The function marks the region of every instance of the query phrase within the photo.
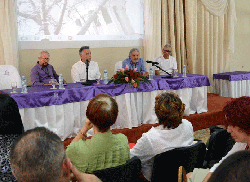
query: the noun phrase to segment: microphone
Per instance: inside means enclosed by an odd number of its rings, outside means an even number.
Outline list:
[[[148,61],[148,60],[145,62],[155,64],[160,64],[158,62]]]
[[[86,59],[86,81],[88,81],[88,73],[89,61],[90,60]]]

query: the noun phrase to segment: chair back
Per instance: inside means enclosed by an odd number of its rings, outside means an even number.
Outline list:
[[[8,89],[12,89],[11,86],[11,82],[17,82],[17,88],[21,88],[21,78],[18,71],[14,66],[10,65],[0,65],[0,90]]]
[[[122,69],[122,61],[118,61],[115,65],[115,66],[114,72],[117,73],[115,72],[119,70],[117,69]]]
[[[93,172],[94,175],[104,182],[121,182],[138,181],[140,180],[139,175],[140,177],[141,166],[141,162],[139,158],[135,156],[136,157],[131,158],[128,162],[122,165],[120,165],[116,167],[108,168],[100,170]]]
[[[206,151],[206,147],[204,143],[201,141],[197,141],[196,143],[190,146],[186,147],[177,148],[157,155],[154,158],[152,173],[151,182],[156,182],[166,178],[171,179],[171,181],[176,182],[178,181],[178,170],[179,166],[183,166],[185,169],[187,173],[192,172],[195,167],[202,167],[205,156]]]
[[[217,130],[212,133],[211,134],[209,139],[207,143],[207,152],[205,157],[204,166],[205,167],[210,168],[215,164],[221,160],[221,158],[225,156],[231,149],[235,143],[235,142],[232,138],[230,133],[228,133],[226,129],[219,129],[221,130]]]

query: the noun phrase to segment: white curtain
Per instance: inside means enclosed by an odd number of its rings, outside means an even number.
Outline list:
[[[177,62],[177,66],[179,70],[180,72],[181,70],[182,66],[187,64],[186,55],[185,28],[184,11],[185,6],[184,8],[183,0],[162,0],[162,48],[166,43],[171,44],[172,50],[172,56],[176,58]]]
[[[0,3],[0,65],[4,65],[6,64],[15,66],[18,70],[19,64],[18,46],[17,35],[17,31],[16,10],[16,1],[14,0],[1,0]]]
[[[155,1],[145,0],[144,12],[145,28],[144,55],[146,59],[151,59],[161,54],[158,50],[159,44],[163,45],[169,42],[172,46],[172,56],[176,57],[179,71],[181,71],[182,65],[187,64],[188,73],[197,74],[203,74],[208,76],[213,86],[213,81],[212,77],[214,73],[229,71],[229,53],[234,50],[234,28],[236,21],[235,4],[235,0],[161,0],[161,10],[159,1]],[[212,85],[208,90],[208,92],[212,92]],[[159,12],[162,12],[160,17]],[[157,22],[161,19],[160,23]]]
[[[161,7],[161,0],[144,0],[144,38],[143,42],[144,50],[144,59],[147,60],[152,60],[152,59],[161,55]]]
[[[208,11],[212,14],[216,16],[224,16],[227,12],[228,14],[227,18],[228,34],[228,41],[227,39],[228,48],[234,52],[234,27],[237,21],[236,15],[235,4],[235,0],[201,0],[204,5]]]
[[[234,6],[235,2],[230,0],[226,1],[228,6],[231,2],[230,8],[228,7],[226,8],[227,10],[225,14],[222,13],[226,10],[221,9],[221,13],[217,12],[217,14],[223,14],[220,16],[214,15],[215,9],[210,13],[211,6],[208,7],[204,5],[202,0],[195,0],[193,1],[185,0],[186,14],[186,25],[187,39],[186,43],[187,49],[188,71],[195,74],[203,74],[208,76],[213,86],[213,74],[222,72],[229,71],[229,64],[230,60],[229,55],[230,51],[233,51],[234,45],[234,33],[230,20],[234,20],[235,23],[236,14],[232,15],[235,10]],[[212,86],[208,90],[208,92],[212,92],[213,90]],[[207,4],[210,1],[206,1]],[[231,18],[228,17],[233,16]]]

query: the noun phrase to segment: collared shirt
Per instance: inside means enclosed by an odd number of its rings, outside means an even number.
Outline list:
[[[54,70],[53,66],[49,64],[45,67],[39,65],[39,62],[37,62],[37,63],[31,70],[30,78],[31,78],[32,85],[36,86],[41,85],[48,84],[51,78],[52,79],[56,79],[58,82],[58,77],[59,77],[55,70]]]
[[[71,72],[71,76],[72,80],[73,83],[80,82],[81,79],[86,79],[86,64],[80,60],[72,66]],[[88,72],[88,80],[94,80],[98,79],[101,75],[101,72],[100,74],[98,63],[94,61],[90,61],[89,63]]]
[[[137,71],[142,72],[147,72],[147,67],[146,69],[145,61],[141,58],[139,58],[139,59],[136,63],[135,65],[130,58],[126,58],[122,63],[122,68],[125,68],[127,64],[129,66],[129,70],[130,69],[134,70],[134,68],[137,68]]]
[[[158,62],[159,63],[158,67],[159,66],[164,70],[171,74],[172,74],[172,70],[175,69],[177,69],[177,63],[175,58],[171,56],[169,56],[169,59],[166,59],[162,56],[160,56],[152,60],[155,62]],[[161,70],[158,69],[160,68],[155,68],[155,70],[159,70],[160,75],[166,75],[166,73]]]

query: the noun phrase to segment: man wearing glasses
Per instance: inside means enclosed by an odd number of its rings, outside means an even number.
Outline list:
[[[162,51],[163,55],[158,57],[153,60],[154,62],[158,62],[159,64],[158,66],[162,68],[164,70],[171,74],[172,74],[173,70],[176,69],[177,69],[177,63],[175,58],[171,56],[171,46],[170,44],[166,44],[163,48]],[[155,68],[155,75],[165,75],[166,73],[161,70],[160,70],[157,68]]]
[[[31,78],[32,85],[37,86],[45,85],[49,85],[50,78],[51,79],[56,79],[58,83],[58,75],[54,69],[52,65],[48,64],[50,55],[48,51],[46,50],[42,50],[39,54],[39,58],[38,56],[39,61],[37,63],[31,70],[30,78]]]

